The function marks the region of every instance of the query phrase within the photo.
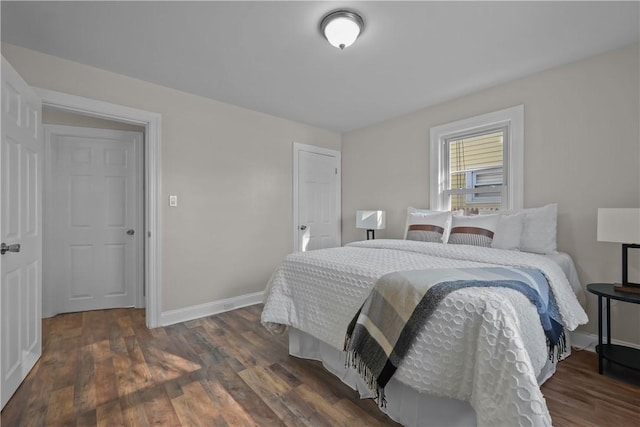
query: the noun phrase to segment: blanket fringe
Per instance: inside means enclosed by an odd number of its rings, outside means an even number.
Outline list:
[[[349,344],[351,340],[356,323],[357,318],[359,317],[360,309],[348,326],[345,336],[344,345],[343,349],[346,354],[345,363],[345,368],[353,367],[365,382],[370,390],[375,391],[375,399],[378,405],[382,408],[386,408],[386,400],[384,387],[379,386],[376,376],[374,374],[354,350],[349,350]]]
[[[346,358],[345,367],[351,367],[357,370],[357,372],[365,382],[369,389],[376,392],[376,394],[374,398],[379,407],[386,408],[387,403],[385,393],[385,389],[378,384],[376,376],[374,374],[357,354],[352,351],[346,351]]]
[[[566,337],[564,329],[560,334],[558,342],[553,346],[547,337],[548,355],[548,360],[556,362],[560,362],[562,355],[567,351],[567,344]]]

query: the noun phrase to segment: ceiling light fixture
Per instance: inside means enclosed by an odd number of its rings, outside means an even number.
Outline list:
[[[339,10],[330,13],[323,18],[320,24],[321,31],[330,44],[342,50],[355,42],[359,35],[364,29],[364,22],[361,16],[354,12],[346,10]]]

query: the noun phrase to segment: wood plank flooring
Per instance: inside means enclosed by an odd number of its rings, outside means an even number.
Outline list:
[[[173,426],[361,426],[398,425],[381,413],[371,399],[360,400],[357,394],[324,370],[319,363],[288,356],[286,336],[273,336],[261,327],[259,320],[261,309],[259,305],[150,331],[144,325],[144,311],[131,309],[104,310],[60,315],[43,321],[43,356],[1,413],[1,426],[77,425],[82,426],[146,426],[150,425]],[[640,426],[640,386],[598,375],[596,355],[578,351],[559,366],[557,374],[542,386],[555,426]]]

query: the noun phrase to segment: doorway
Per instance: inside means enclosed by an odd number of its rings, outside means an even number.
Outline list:
[[[144,307],[143,264],[143,168],[142,160],[143,128],[133,127],[136,131],[57,125],[49,123],[61,121],[59,115],[53,121],[49,109],[43,108],[43,118],[45,133],[45,155],[43,275],[43,316],[48,317],[61,313],[100,309],[130,307]],[[64,122],[83,122],[77,116],[66,113]],[[100,121],[103,126],[120,127],[114,122]]]
[[[144,241],[144,283],[146,308],[145,313],[147,327],[152,328],[161,326],[162,301],[161,230],[160,217],[161,157],[161,118],[160,114],[106,102],[39,88],[34,88],[35,92],[42,100],[43,107],[75,113],[84,116],[108,120],[140,126],[144,128],[144,208],[144,229],[141,233]]]
[[[341,160],[339,151],[293,142],[293,183],[294,251],[301,252],[318,249],[341,246],[341,177],[340,168]]]

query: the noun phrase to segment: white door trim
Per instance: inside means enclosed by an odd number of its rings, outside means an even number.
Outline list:
[[[156,113],[59,92],[40,88],[33,88],[38,96],[42,97],[42,105],[79,114],[138,125],[145,127],[144,152],[145,233],[147,237],[144,244],[145,254],[146,323],[149,328],[154,328],[160,326],[162,306],[162,268],[161,259],[162,251],[160,197],[161,191],[161,115]]]
[[[336,182],[336,198],[337,240],[338,245],[341,246],[341,231],[340,227],[341,205],[341,152],[336,150],[299,143],[294,141],[292,150],[293,160],[293,173],[292,177],[293,183],[293,237],[293,252],[300,252],[300,241],[298,238],[298,230],[299,224],[298,205],[299,201],[298,192],[298,173],[299,175],[298,154],[300,151],[304,151],[331,156],[336,157],[338,165],[338,170]]]

